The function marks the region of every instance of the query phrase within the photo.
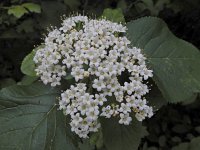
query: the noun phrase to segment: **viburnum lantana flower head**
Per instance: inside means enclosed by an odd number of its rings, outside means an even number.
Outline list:
[[[79,137],[86,138],[90,132],[96,132],[100,127],[99,117],[103,117],[108,118],[115,117],[119,118],[119,124],[129,125],[131,123],[133,115],[140,121],[144,120],[147,117],[151,117],[153,113],[152,107],[148,106],[145,97],[144,97],[149,91],[146,80],[150,77],[152,77],[152,71],[147,68],[145,61],[146,59],[139,48],[133,47],[130,46],[130,42],[125,35],[127,28],[121,24],[116,23],[103,19],[98,20],[94,19],[90,19],[86,16],[79,16],[81,15],[64,19],[61,27],[51,30],[45,39],[44,47],[37,50],[34,59],[37,67],[36,71],[45,85],[49,83],[53,86],[61,85],[61,79],[70,73],[75,80],[75,84],[71,85],[71,87],[62,93],[59,103],[59,108],[63,111],[65,115],[70,115],[71,119],[70,125],[72,131],[79,135]]]

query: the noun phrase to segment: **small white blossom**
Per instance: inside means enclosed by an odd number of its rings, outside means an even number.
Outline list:
[[[122,124],[129,125],[132,120],[132,119],[127,112],[126,114],[120,113],[120,118],[119,123]]]
[[[108,107],[103,107],[102,110],[101,116],[105,116],[106,118],[110,118],[113,114],[114,112],[111,108],[111,106],[106,106]]]

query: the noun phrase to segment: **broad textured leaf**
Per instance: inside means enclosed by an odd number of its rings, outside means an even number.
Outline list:
[[[16,6],[11,6],[8,10],[8,14],[11,15],[11,14],[18,18],[20,18],[25,14],[29,12],[22,6],[18,5]]]
[[[29,76],[36,76],[35,67],[34,61],[33,60],[35,53],[34,49],[32,52],[27,55],[24,59],[22,63],[21,68],[22,73],[23,73]]]
[[[57,110],[57,106],[55,104],[55,100],[58,95],[58,91],[42,85],[38,83],[28,86],[14,86],[7,88],[5,88],[0,91],[0,129],[0,149],[5,150],[17,149],[24,150],[62,150],[64,149],[73,150],[75,149],[71,141],[66,133],[66,117],[64,117],[62,112]]]
[[[200,54],[199,50],[189,43],[180,39],[179,39],[170,32],[166,24],[160,19],[153,17],[145,17],[140,19],[133,21],[127,24],[128,30],[128,36],[131,41],[133,46],[136,46],[143,49],[145,54],[148,59],[148,64],[150,68],[154,70],[154,75],[153,79],[158,86],[166,100],[170,102],[179,102],[188,100],[196,98],[197,94],[200,90]]]
[[[29,85],[37,81],[38,79],[38,77],[32,76],[27,76],[25,75],[20,82],[16,83],[19,85]]]
[[[97,131],[99,132],[95,132],[91,134],[90,135],[90,139],[89,140],[91,144],[92,145],[96,145],[96,148],[99,149],[103,148],[103,134],[101,128]]]
[[[23,73],[26,75],[33,77],[37,77],[36,74],[35,69],[36,67],[34,62],[33,59],[35,55],[35,52],[39,49],[44,47],[44,45],[41,45],[39,46],[34,49],[26,56],[22,62],[21,67],[22,74]]]
[[[120,8],[114,9],[106,8],[108,9],[104,9],[102,16],[105,17],[106,17],[106,19],[116,22],[125,22],[124,16],[122,10]]]
[[[21,5],[26,8],[31,12],[40,13],[41,13],[41,9],[40,5],[33,3],[25,3]]]
[[[95,146],[91,144],[90,143],[88,139],[84,140],[82,141],[84,142],[81,142],[78,144],[79,148],[79,150],[95,150]]]
[[[145,136],[147,134],[145,128],[140,124],[142,123],[134,119],[129,126],[124,125],[120,125],[117,120],[111,119],[103,119],[102,122],[102,128],[104,144],[108,150],[138,150],[138,147],[140,143],[141,138]]]

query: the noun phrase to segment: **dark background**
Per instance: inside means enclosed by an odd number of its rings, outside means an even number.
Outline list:
[[[126,22],[144,16],[156,16],[161,18],[165,21],[172,32],[178,37],[192,43],[198,48],[200,48],[200,0],[118,0],[50,0],[26,0],[1,0],[0,3],[0,76],[0,88],[12,84],[21,80],[23,76],[20,70],[20,66],[23,59],[33,48],[41,43],[44,36],[47,31],[47,27],[51,25],[59,26],[60,22],[60,17],[64,14],[69,15],[75,12],[83,13],[94,16],[100,16],[105,8],[118,8],[122,9]],[[188,142],[195,137],[200,136],[200,107],[199,100],[197,100],[190,104],[169,104],[161,108],[154,117],[144,122],[144,123],[148,128],[149,135],[143,139],[141,144],[140,149],[144,150],[148,149],[149,150],[168,150],[177,145],[184,142]],[[41,13],[31,12],[29,11],[18,18],[12,14],[8,14],[8,11],[12,6],[21,5],[28,2],[38,4],[41,8]],[[17,10],[21,12],[23,10]]]

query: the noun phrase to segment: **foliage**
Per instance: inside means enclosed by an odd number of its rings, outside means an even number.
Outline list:
[[[31,53],[26,56],[22,62],[21,69],[22,73],[23,73],[29,76],[36,76],[35,67],[35,65],[33,61],[33,58],[35,54],[34,49]]]
[[[128,28],[128,35],[132,42],[132,44],[144,49],[144,53],[145,53],[148,59],[149,65],[154,71],[154,80],[158,86],[162,93],[169,102],[177,102],[184,101],[190,99],[196,98],[200,90],[200,75],[199,77],[200,71],[200,54],[198,50],[191,44],[177,38],[170,32],[163,21],[159,19],[150,17],[144,17],[144,18],[133,21],[127,24]]]
[[[40,5],[32,3],[24,3],[21,5],[14,5],[8,8],[8,14],[11,15],[11,14],[18,18],[21,18],[24,14],[28,13],[28,11],[37,13],[41,13],[41,9]]]
[[[142,124],[136,120],[136,119],[132,121],[132,124],[128,126],[121,125],[116,121],[118,120],[110,119],[112,120],[104,119],[102,122],[102,126],[103,134],[104,138],[103,138],[105,145],[105,147],[109,150],[122,150],[124,149],[129,150],[133,150],[137,149],[140,143],[140,139],[146,135],[147,133],[144,127],[140,125]]]
[[[22,6],[18,5],[19,6],[12,6],[12,7],[8,9],[8,13],[9,15],[13,14],[15,17],[20,18],[25,14],[29,12]]]
[[[21,5],[30,11],[30,12],[41,13],[41,9],[40,5],[32,3],[25,3]]]
[[[23,149],[61,149],[65,148],[70,149],[74,149],[73,143],[70,141],[69,136],[66,132],[66,119],[60,111],[57,111],[57,107],[55,101],[57,95],[57,91],[51,89],[40,84],[33,84],[29,86],[13,86],[9,88],[1,90],[0,97],[1,100],[0,105],[0,112],[1,116],[0,123],[0,135],[1,139],[0,144],[0,149],[8,149],[12,148]],[[12,143],[9,142],[12,141]]]
[[[106,19],[116,22],[120,23],[124,23],[125,21],[123,14],[121,9],[117,8],[119,9],[112,9],[106,8],[108,9],[104,9],[102,16],[105,16],[106,18]]]

